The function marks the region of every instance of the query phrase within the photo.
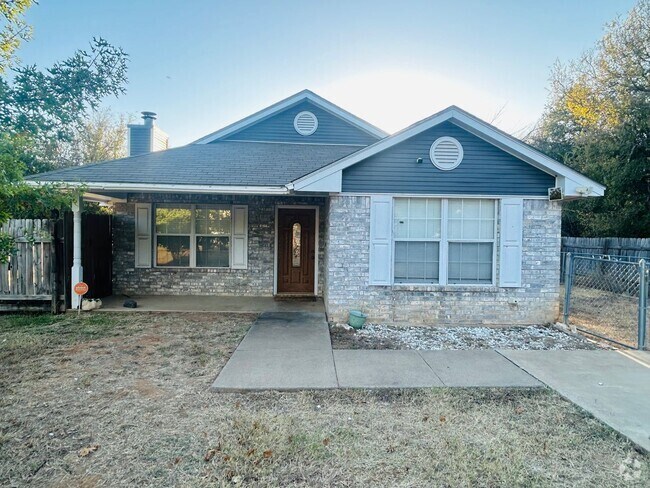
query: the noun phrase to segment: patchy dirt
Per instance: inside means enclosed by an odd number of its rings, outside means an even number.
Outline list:
[[[521,349],[540,350],[595,349],[608,346],[598,344],[578,336],[571,335],[551,327],[541,326],[511,327],[444,327],[398,326],[379,324],[367,324],[363,329],[356,331],[341,325],[332,326],[330,330],[333,348],[338,349],[411,349],[424,350],[463,349]]]
[[[90,313],[78,320],[75,316],[0,317],[0,486],[44,486],[67,487],[130,486],[155,487],[178,486],[540,486],[647,486],[650,481],[650,456],[640,453],[624,438],[547,389],[426,389],[416,390],[268,392],[252,394],[217,393],[208,388],[252,323],[254,316],[211,314]]]

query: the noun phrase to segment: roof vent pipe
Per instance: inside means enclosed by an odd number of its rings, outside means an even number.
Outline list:
[[[151,126],[155,125],[155,121],[157,117],[157,113],[148,111],[144,111],[142,112],[141,112],[145,127],[146,126]]]

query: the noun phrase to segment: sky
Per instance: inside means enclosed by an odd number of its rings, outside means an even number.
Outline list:
[[[324,1],[90,0],[41,0],[26,15],[34,30],[33,40],[23,45],[17,54],[23,63],[46,67],[69,56],[77,49],[86,47],[93,37],[103,37],[130,54],[127,94],[104,101],[114,112],[137,116],[143,110],[158,112],[158,125],[169,134],[172,147],[186,144],[306,88],[390,133],[395,132],[448,106],[454,104],[514,135],[523,136],[541,116],[547,97],[551,65],[576,58],[603,36],[605,24],[630,10],[635,0],[522,0],[464,1],[460,0]]]

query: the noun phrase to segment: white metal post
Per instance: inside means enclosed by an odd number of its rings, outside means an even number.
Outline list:
[[[76,283],[83,281],[82,252],[82,232],[81,234],[82,220],[81,215],[83,203],[82,196],[72,205],[73,217],[73,263],[71,271],[71,304],[73,309],[79,307],[80,303],[81,297],[74,292],[73,288]]]

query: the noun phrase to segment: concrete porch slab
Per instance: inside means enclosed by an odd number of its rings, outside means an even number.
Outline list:
[[[527,351],[501,350],[503,355],[574,403],[581,407],[646,450],[650,451],[650,375],[650,353],[639,352],[629,356],[616,351],[589,350],[557,351]]]
[[[339,384],[340,388],[413,388],[443,386],[441,381],[416,351],[396,350],[333,350]]]
[[[119,295],[114,295],[102,299],[103,307],[98,311],[123,312],[212,312],[235,313],[259,313],[268,311],[285,312],[295,312],[302,311],[318,313],[325,313],[324,304],[322,298],[308,299],[277,300],[273,297],[213,296],[206,296],[136,295],[128,297]],[[138,302],[138,308],[132,309],[123,307],[123,302],[128,298],[132,298]]]
[[[446,386],[455,387],[538,387],[543,386],[540,382],[493,350],[437,350],[435,351],[419,351],[421,356]]]

